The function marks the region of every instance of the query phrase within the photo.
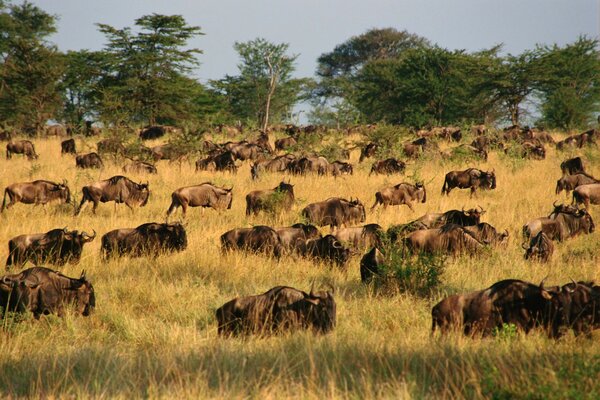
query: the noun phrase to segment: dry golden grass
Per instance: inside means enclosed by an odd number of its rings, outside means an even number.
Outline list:
[[[430,308],[446,294],[480,289],[507,277],[538,282],[548,274],[548,285],[575,279],[598,279],[598,233],[582,236],[558,245],[552,262],[546,265],[525,262],[520,244],[521,227],[527,220],[548,214],[558,197],[553,194],[561,160],[568,156],[550,149],[546,160],[520,163],[493,153],[487,163],[441,164],[437,161],[415,163],[408,168],[407,176],[417,176],[427,182],[427,204],[417,204],[413,213],[406,207],[380,208],[367,213],[367,222],[386,226],[411,220],[427,212],[480,205],[488,210],[483,219],[500,229],[508,228],[511,236],[507,247],[472,259],[461,257],[448,262],[441,291],[428,300],[407,295],[381,296],[359,283],[359,257],[352,260],[346,273],[301,259],[283,257],[279,262],[260,256],[237,253],[221,256],[218,237],[230,228],[264,224],[284,226],[299,221],[299,212],[306,204],[333,196],[359,197],[368,209],[373,203],[375,190],[409,179],[401,176],[367,176],[371,162],[357,163],[358,153],[354,151],[355,175],[342,177],[291,177],[298,201],[293,211],[276,218],[245,216],[245,194],[251,190],[275,187],[282,178],[276,173],[251,182],[248,163],[236,174],[195,172],[192,163],[181,165],[160,161],[157,176],[129,176],[137,181],[149,180],[152,193],[148,205],[132,213],[123,205],[101,204],[95,217],[89,208],[74,218],[72,206],[50,204],[46,209],[20,204],[0,215],[0,244],[17,234],[43,232],[58,227],[98,231],[99,236],[110,230],[152,221],[163,222],[173,189],[206,181],[234,187],[233,209],[220,213],[210,210],[190,209],[186,220],[189,245],[187,251],[154,259],[121,259],[105,263],[99,258],[100,239],[86,246],[80,265],[63,267],[66,275],[77,276],[84,267],[97,292],[97,307],[93,317],[48,317],[3,325],[0,334],[0,391],[3,397],[208,398],[487,398],[531,398],[599,397],[600,349],[597,340],[566,338],[555,343],[540,333],[524,336],[478,340],[455,337],[442,340],[430,337]],[[337,289],[338,325],[333,333],[320,337],[306,332],[269,338],[222,339],[217,336],[213,310],[235,296],[259,293],[279,284],[307,290],[314,279],[318,284],[333,283]],[[108,163],[104,170],[75,170],[73,156],[61,157],[59,139],[35,140],[40,159],[32,163],[17,157],[9,161],[0,158],[0,186],[36,179],[68,180],[75,202],[79,202],[83,185],[121,173],[121,166]],[[495,168],[499,188],[470,200],[468,191],[455,190],[448,198],[439,196],[446,171],[469,167]],[[591,164],[591,174],[600,175],[600,166]],[[5,245],[1,244],[0,260],[8,254]],[[598,157],[597,152],[588,152],[587,157]],[[600,218],[597,208],[591,214]]]

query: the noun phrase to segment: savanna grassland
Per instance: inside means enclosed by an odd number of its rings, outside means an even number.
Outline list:
[[[578,153],[586,158],[590,174],[600,176],[600,153],[597,149],[560,153],[547,145],[548,156],[542,161],[522,161],[494,151],[486,162],[450,162],[432,158],[410,163],[404,176],[368,176],[372,160],[358,164],[359,150],[351,152],[355,175],[339,177],[291,176],[297,200],[293,209],[278,216],[245,217],[245,194],[252,190],[275,187],[282,179],[282,174],[265,174],[259,181],[252,181],[247,161],[236,174],[194,171],[193,160],[181,163],[158,162],[158,175],[128,175],[136,181],[150,181],[151,196],[148,205],[132,212],[123,205],[101,204],[95,217],[89,206],[79,217],[73,217],[73,205],[50,204],[44,208],[19,204],[0,215],[0,259],[7,257],[6,241],[17,234],[43,232],[59,227],[99,232],[97,240],[85,246],[81,264],[64,266],[63,273],[77,277],[84,268],[96,291],[96,311],[90,318],[46,316],[37,322],[29,315],[19,322],[5,320],[0,331],[0,391],[2,397],[153,398],[594,398],[600,397],[600,337],[550,340],[540,331],[526,336],[509,332],[486,339],[472,339],[454,336],[444,339],[431,337],[430,307],[448,294],[481,289],[507,277],[539,282],[548,275],[547,284],[561,284],[573,279],[599,280],[600,232],[559,243],[551,262],[545,265],[524,261],[521,245],[521,226],[528,220],[549,214],[554,200],[568,200],[554,193],[561,160]],[[448,258],[440,289],[427,299],[403,293],[381,294],[360,282],[359,257],[353,257],[346,272],[299,258],[284,257],[279,260],[239,253],[221,255],[218,236],[230,229],[258,224],[285,226],[300,221],[300,211],[306,204],[333,196],[360,198],[367,208],[367,223],[378,223],[384,227],[412,220],[426,213],[480,205],[487,211],[482,220],[511,233],[507,248],[492,249],[476,257]],[[214,310],[233,297],[264,292],[275,285],[288,285],[307,291],[314,280],[317,287],[331,284],[336,288],[337,328],[330,334],[318,337],[308,332],[265,338],[218,338]],[[233,188],[234,198],[231,210],[220,212],[191,208],[185,221],[189,245],[185,252],[152,258],[101,261],[99,236],[114,228],[133,227],[148,221],[163,222],[173,189],[207,181]],[[121,173],[121,164],[106,159],[104,170],[77,170],[73,156],[60,156],[60,139],[35,139],[39,159],[31,162],[17,156],[10,160],[0,159],[0,186],[37,179],[67,180],[75,203],[80,201],[82,185]],[[454,190],[448,198],[440,195],[445,172],[470,166],[496,170],[497,190],[482,192],[471,200],[468,191]],[[416,205],[413,213],[406,206],[369,211],[375,192],[383,187],[417,178],[425,181],[428,202]],[[591,215],[600,221],[600,210],[592,205]],[[77,140],[77,148],[84,149],[82,139]],[[95,140],[85,139],[90,150]],[[553,133],[556,140],[564,135]]]

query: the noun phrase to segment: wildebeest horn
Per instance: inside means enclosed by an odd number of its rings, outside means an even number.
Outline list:
[[[93,235],[90,236],[87,232],[83,231],[82,232],[82,236],[86,236],[88,238],[92,239],[96,237],[97,236],[97,232],[93,229]]]
[[[546,275],[542,280],[539,285],[540,289],[545,290],[544,287],[544,283],[545,281],[548,277],[548,275]]]
[[[340,242],[336,240],[337,241],[332,242],[332,246],[337,249],[339,249],[343,248],[343,247]]]
[[[79,279],[82,281],[85,281],[86,277],[86,273],[85,270],[82,270],[82,271],[81,275]]]
[[[569,278],[572,282],[575,285],[573,289],[566,288],[567,292],[572,293],[574,293],[576,290],[578,286],[578,283],[574,281],[570,276]]]
[[[553,207],[556,208],[557,207],[556,203],[557,203],[556,199],[553,203]]]
[[[7,285],[12,284],[12,281],[7,277],[9,276],[6,276],[2,277],[2,282]]]
[[[68,182],[66,179],[63,179],[63,185],[66,186],[67,186]]]
[[[524,241],[521,245],[523,249],[528,250],[529,248],[528,244],[525,242]]]
[[[317,297],[314,294],[314,287],[315,281],[313,278],[313,281],[312,281],[309,295],[312,297]]]
[[[64,234],[65,233],[68,233],[68,230],[66,225],[63,229]]]

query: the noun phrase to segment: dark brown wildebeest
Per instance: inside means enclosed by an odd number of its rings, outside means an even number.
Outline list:
[[[539,142],[534,142],[528,141],[521,144],[521,157],[525,159],[531,159],[540,160],[545,159],[546,153],[545,147]]]
[[[102,140],[97,143],[97,152],[100,154],[109,154],[116,155],[125,153],[125,147],[118,139],[110,138]]]
[[[600,181],[593,177],[585,173],[577,173],[573,175],[565,175],[558,180],[557,179],[556,192],[557,196],[563,189],[567,195],[573,190],[579,186],[591,184],[596,183],[600,183]]]
[[[56,125],[45,126],[44,129],[46,135],[49,136],[65,136],[67,135],[67,131],[66,127],[61,125],[55,124]]]
[[[364,206],[358,199],[349,201],[342,198],[333,197],[324,201],[310,204],[303,209],[301,214],[309,222],[319,226],[329,225],[332,229],[337,228],[343,225],[351,225],[364,222],[366,219],[366,215]]]
[[[275,153],[270,143],[269,137],[267,133],[261,131],[260,135],[259,136],[253,143],[257,145],[262,151],[271,154]]]
[[[371,208],[372,211],[378,204],[382,204],[386,209],[388,205],[400,205],[404,204],[414,211],[412,204],[414,202],[426,203],[426,190],[423,184],[419,182],[414,185],[407,183],[401,183],[394,186],[388,187],[380,191],[375,193],[375,202]]]
[[[374,156],[376,153],[378,149],[378,145],[372,142],[371,142],[367,144],[361,150],[360,159],[359,157],[359,162],[362,162],[365,158],[369,158]]]
[[[239,228],[228,231],[220,236],[221,248],[223,252],[234,250],[239,250],[263,253],[268,256],[272,255],[277,258],[281,256],[284,249],[278,234],[273,228],[266,226],[255,226],[251,228]]]
[[[471,188],[470,198],[475,194],[477,189],[492,190],[496,188],[496,178],[494,170],[490,171],[484,171],[474,168],[470,168],[463,171],[452,171],[446,174],[441,194],[449,195],[452,189],[456,187],[460,189],[464,189]]]
[[[580,173],[585,173],[584,163],[581,157],[573,157],[575,158],[568,159],[562,162],[560,166],[563,175],[574,175]]]
[[[11,159],[13,154],[22,154],[26,156],[28,160],[38,159],[38,156],[35,150],[35,148],[32,142],[28,140],[23,140],[13,141],[11,140],[6,146],[6,158]]]
[[[61,154],[76,154],[76,145],[75,140],[71,138],[72,139],[68,139],[61,142]]]
[[[187,235],[183,226],[178,223],[173,224],[163,223],[146,223],[134,228],[116,229],[109,232],[102,236],[101,243],[101,251],[104,259],[116,256],[129,256],[134,257],[149,256],[156,257],[162,253],[184,251],[187,247]]]
[[[67,263],[73,264],[77,264],[80,260],[84,244],[93,241],[96,236],[96,231],[91,236],[85,232],[71,231],[64,229],[54,229],[45,233],[19,235],[9,240],[8,244],[9,254],[6,263],[6,270],[13,266],[20,267],[28,262],[32,262],[34,265],[47,264],[61,266]]]
[[[198,185],[179,188],[173,192],[171,196],[172,200],[171,204],[167,211],[167,221],[171,214],[175,212],[178,207],[181,207],[184,218],[188,207],[201,207],[205,208],[209,207],[215,210],[220,211],[231,208],[232,200],[232,188],[228,189],[216,186],[209,182],[205,182]]]
[[[218,325],[218,334],[222,336],[243,335],[253,334],[264,335],[311,329],[314,333],[324,334],[334,330],[336,323],[336,306],[332,291],[314,292],[312,288],[309,294],[291,287],[277,286],[262,294],[258,295],[236,298],[226,303],[215,311]]]
[[[544,263],[549,261],[554,251],[554,246],[552,241],[542,230],[530,240],[529,245],[523,243],[522,246],[526,251],[525,255],[525,259],[532,260],[537,260]]]
[[[309,173],[316,173],[320,175],[327,175],[329,172],[336,176],[336,169],[331,167],[331,165],[325,157],[319,156],[312,156],[308,157],[303,157],[288,164],[288,169],[291,173],[295,174],[302,175]]]
[[[84,270],[79,279],[68,277],[59,272],[42,267],[33,267],[16,274],[6,275],[0,278],[0,299],[17,295],[24,293],[20,289],[27,288],[28,299],[18,299],[19,304],[15,307],[15,311],[29,311],[33,313],[35,319],[39,319],[40,315],[55,314],[62,317],[66,305],[74,305],[76,314],[85,316],[89,316],[95,308],[95,295],[93,286],[86,278]],[[8,294],[4,289],[9,288]]]
[[[521,138],[526,141],[536,141],[540,143],[555,144],[554,140],[550,134],[542,129],[525,127],[520,134]]]
[[[471,255],[475,254],[485,246],[485,243],[481,242],[470,232],[462,226],[454,224],[448,224],[439,228],[419,230],[412,233],[404,239],[405,246],[412,252],[434,253],[456,255],[465,253]]]
[[[65,203],[71,203],[70,190],[65,179],[62,184],[44,180],[37,180],[32,182],[17,183],[9,185],[5,188],[3,202],[1,211],[9,208],[19,202],[26,204],[43,205],[56,200]],[[8,194],[10,202],[6,205],[6,198]]]
[[[272,189],[253,191],[246,195],[246,217],[252,214],[257,215],[261,211],[277,211],[276,209],[290,210],[295,200],[293,185],[282,181],[278,186]]]
[[[471,142],[470,146],[471,146],[476,149],[481,153],[483,154],[483,153],[487,154],[489,150],[489,146],[492,145],[492,141],[489,137],[485,136],[478,136]]]
[[[235,158],[232,152],[226,151],[216,155],[205,158],[196,162],[196,171],[206,170],[227,171],[233,173],[237,173],[237,167],[235,164]]]
[[[383,254],[377,247],[373,247],[372,249],[363,256],[360,262],[360,267],[361,281],[366,284],[371,282],[373,278],[377,276],[381,276],[382,272],[381,270],[383,265],[385,264],[385,258]]]
[[[349,163],[336,160],[330,164],[329,171],[333,176],[337,176],[346,174],[351,175],[353,175],[353,168],[352,164]]]
[[[589,208],[590,204],[596,205],[600,204],[600,183],[594,183],[592,184],[587,184],[576,187],[573,191],[573,204],[579,205],[583,204],[586,209]]]
[[[345,269],[348,261],[351,256],[351,250],[343,246],[343,245],[334,235],[327,235],[321,238],[309,239],[300,245],[297,250],[303,256],[317,260],[321,260],[331,265],[335,264],[340,268]]]
[[[581,282],[573,282],[562,286],[560,292],[557,297],[558,307],[557,317],[554,321],[552,333],[555,338],[561,337],[564,333],[561,328],[572,329],[575,335],[577,336],[583,333],[590,338],[593,329],[600,329],[600,286],[594,285],[594,282]]]
[[[499,244],[506,244],[509,236],[509,232],[505,228],[504,232],[500,233],[491,225],[484,222],[476,225],[464,226],[464,229],[470,232],[475,238],[481,242],[495,246]]]
[[[394,158],[388,158],[388,159],[377,161],[372,165],[369,175],[374,174],[387,174],[389,175],[397,173],[401,174],[405,171],[406,165],[403,161],[398,160]]]
[[[359,227],[348,227],[339,229],[332,235],[342,243],[354,249],[361,250],[375,246],[381,245],[381,241],[384,231],[380,225],[376,224],[369,224]]]
[[[150,140],[159,138],[165,135],[166,133],[166,129],[162,126],[150,126],[145,128],[144,128],[140,131],[139,138],[142,140]]]
[[[95,214],[99,202],[105,203],[113,201],[117,204],[123,203],[133,211],[134,206],[144,207],[147,203],[150,193],[149,188],[149,184],[135,183],[126,177],[117,175],[105,180],[95,182],[82,188],[82,199],[75,213],[76,216],[86,207],[89,202],[93,203],[93,213]]]
[[[298,223],[288,227],[274,228],[280,238],[282,246],[288,251],[297,251],[308,239],[317,239],[323,237],[319,231],[315,226],[307,224]]]
[[[501,329],[504,324],[514,324],[518,329],[527,333],[536,327],[551,328],[553,315],[552,308],[555,295],[554,290],[544,288],[543,283],[536,285],[519,280],[509,279],[498,282],[486,289],[469,293],[449,296],[441,301],[432,308],[432,335],[438,328],[443,335],[451,331],[462,331],[464,335],[474,336],[478,335],[487,336],[491,334],[495,328]]]
[[[167,144],[158,145],[151,148],[152,156],[155,161],[164,160],[175,160],[180,159],[186,154],[179,149],[174,145],[170,143],[165,143]]]
[[[406,237],[413,232],[420,230],[429,229],[429,227],[419,221],[415,220],[404,224],[391,225],[387,231],[387,237],[392,244],[400,243]]]
[[[136,173],[140,174],[142,173],[157,174],[157,168],[153,165],[149,163],[140,161],[132,161],[132,162],[123,166],[123,172],[128,173]]]
[[[470,130],[472,135],[477,136],[482,136],[486,134],[487,130],[487,129],[486,125],[482,124],[478,124],[480,125],[475,125],[471,126]]]
[[[253,180],[259,179],[261,171],[276,172],[282,172],[287,170],[288,166],[292,161],[296,159],[296,156],[292,154],[284,154],[286,155],[278,156],[269,160],[260,160],[252,164],[251,165],[251,175]]]
[[[103,162],[100,156],[96,152],[86,154],[78,155],[76,157],[76,167],[84,169],[99,168],[103,168]]]
[[[592,218],[586,210],[582,209],[580,210],[574,207],[558,205],[549,217],[538,218],[527,223],[523,227],[523,236],[525,241],[529,241],[532,237],[536,236],[539,232],[543,232],[547,235],[549,239],[561,241],[577,236],[581,233],[588,234],[594,232],[595,226]]]
[[[292,147],[297,145],[297,140],[293,137],[284,137],[286,138],[279,139],[275,141],[275,146],[276,150],[286,150]]]
[[[251,143],[239,143],[231,148],[230,150],[236,160],[239,160],[243,161],[248,160],[256,160],[260,157],[258,156],[266,151],[257,144]]]
[[[463,226],[471,226],[479,224],[481,216],[487,212],[480,206],[478,208],[466,210],[450,210],[443,213],[427,213],[415,221],[422,224],[428,228],[438,228],[447,224],[455,224]]]

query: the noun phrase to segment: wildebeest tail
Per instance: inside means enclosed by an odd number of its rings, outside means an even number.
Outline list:
[[[9,269],[15,262],[15,253],[17,249],[12,240],[10,240],[8,244],[9,249],[9,253],[6,262],[6,269]]]
[[[2,206],[0,210],[0,212],[3,212],[5,208],[6,204],[6,200],[7,194],[11,199],[10,193],[8,188],[6,188],[4,192],[4,194]]]
[[[446,176],[444,182],[441,192],[442,196],[443,195],[445,194],[448,188],[448,179]]]
[[[585,200],[581,194],[575,189],[572,193],[573,197],[572,204],[585,204]]]
[[[383,204],[383,199],[381,193],[382,192],[376,192],[375,197],[375,201],[371,208],[372,211],[378,204]]]

